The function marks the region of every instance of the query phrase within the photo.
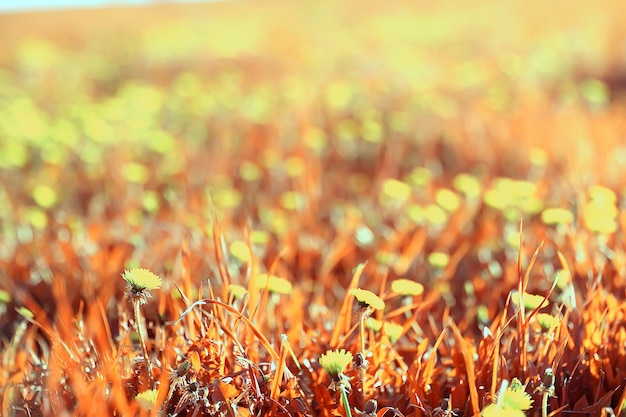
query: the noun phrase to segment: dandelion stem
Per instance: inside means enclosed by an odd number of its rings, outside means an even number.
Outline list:
[[[147,371],[149,384],[152,385],[152,369],[151,362],[148,355],[148,352],[144,335],[144,329],[140,306],[140,300],[133,300],[134,313],[135,317],[135,323],[136,329],[138,336]]]
[[[360,316],[360,331],[361,353],[363,362],[358,365],[358,373],[361,391],[359,407],[364,406],[366,399],[365,385],[366,375],[366,370],[367,362],[366,364],[365,337],[365,320],[368,315],[366,309]]]
[[[347,394],[347,390],[344,384],[341,384],[340,390],[341,394],[342,401],[344,405],[346,413],[346,417],[352,417],[352,416],[349,403]]]
[[[360,336],[361,348],[361,352],[364,356],[365,358],[365,322],[366,314],[362,313],[360,316]]]

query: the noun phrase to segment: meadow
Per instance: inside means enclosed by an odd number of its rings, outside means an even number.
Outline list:
[[[602,0],[596,3],[446,0],[317,2],[265,0],[7,15],[0,16],[0,178],[0,416],[20,416],[486,416],[626,416],[626,178],[626,3]]]

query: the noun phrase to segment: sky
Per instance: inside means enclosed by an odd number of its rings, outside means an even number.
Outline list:
[[[0,13],[26,12],[31,11],[57,10],[71,8],[79,8],[102,7],[112,5],[118,6],[123,5],[142,5],[159,2],[162,3],[168,2],[172,3],[195,2],[200,2],[204,0],[124,0],[0,0]]]

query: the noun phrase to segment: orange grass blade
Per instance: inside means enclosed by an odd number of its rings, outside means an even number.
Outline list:
[[[413,233],[413,236],[408,244],[401,253],[393,268],[396,275],[404,275],[407,271],[414,260],[423,248],[428,236],[426,229],[419,229]]]
[[[278,401],[278,397],[280,393],[280,388],[283,376],[284,371],[286,367],[285,363],[288,350],[283,342],[281,343],[279,359],[277,363],[276,369],[272,383],[270,394],[270,398],[274,400]]]
[[[468,385],[470,392],[470,399],[472,406],[474,416],[480,416],[480,410],[478,393],[476,385],[476,377],[474,368],[474,364],[471,352],[468,349],[465,340],[453,320],[449,320],[448,327],[452,330],[457,342],[463,356],[467,371]]]
[[[435,362],[437,354],[437,351],[445,336],[446,332],[446,327],[440,333],[432,349],[432,353],[429,357],[426,363],[421,371],[421,379],[423,383],[422,391],[425,391],[426,387],[430,386],[433,379],[433,375],[435,366]]]
[[[220,277],[225,288],[228,288],[231,283],[231,278],[229,273],[226,267],[226,261],[224,257],[224,251],[225,243],[220,223],[217,219],[217,217],[213,212],[212,229],[213,234],[214,250],[217,264]],[[214,209],[212,205],[212,213]]]
[[[501,339],[504,335],[504,330],[508,327],[515,317],[513,316],[506,320],[508,308],[510,304],[511,298],[510,292],[505,303],[505,308],[501,317],[500,324],[497,331],[493,345],[494,349],[493,357],[494,359],[492,375],[491,388],[490,393],[492,398],[495,397],[495,393],[497,389],[498,374],[498,370],[500,358],[500,343]]]
[[[561,264],[562,269],[566,271],[569,275],[570,279],[570,283],[568,285],[568,292],[570,300],[571,305],[571,309],[576,310],[577,308],[576,292],[574,290],[571,282],[572,276],[571,271],[563,253],[559,250],[556,251],[558,257]]]
[[[191,340],[193,340],[197,337],[195,331],[196,327],[193,322],[197,322],[199,327],[203,327],[202,321],[200,317],[195,311],[192,317],[187,318],[187,324],[184,328],[189,331]],[[192,304],[178,284],[174,282],[174,285],[178,291],[181,296],[181,298],[189,310]],[[204,334],[204,330],[202,333]]]
[[[352,304],[352,298],[346,294],[335,326],[330,341],[330,347],[336,347],[341,333],[348,333],[350,325],[350,312]],[[363,271],[368,262],[358,264],[356,268],[349,286],[349,288],[356,288]]]
[[[274,361],[279,361],[279,356],[268,340],[253,322],[236,309],[218,300],[203,299],[195,302],[184,312],[174,324],[178,323],[183,318],[197,306],[209,304],[218,306],[230,312],[243,321],[245,325],[249,328],[261,343]]]

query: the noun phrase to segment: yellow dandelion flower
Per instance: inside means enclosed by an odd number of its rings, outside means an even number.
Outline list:
[[[461,201],[458,195],[451,190],[444,188],[438,190],[435,196],[435,201],[448,212],[452,212],[457,211],[461,204]]]
[[[614,233],[617,229],[617,223],[616,219],[618,214],[618,210],[615,204],[610,203],[603,200],[592,200],[584,206],[584,215],[585,223],[588,229],[595,232],[607,234]]]
[[[533,310],[539,307],[543,301],[545,297],[538,295],[527,293],[522,294],[522,301],[524,305],[525,309]],[[519,306],[519,295],[518,291],[513,291],[511,294],[511,301],[517,306]]]
[[[366,325],[367,327],[375,332],[379,332],[383,326],[383,322],[374,318],[370,317],[366,319]]]
[[[383,333],[388,337],[391,342],[391,343],[395,343],[400,337],[402,335],[403,327],[404,326],[391,322],[385,322],[383,328]]]
[[[353,358],[352,354],[344,349],[339,350],[328,351],[320,357],[319,362],[327,374],[335,381],[340,381],[342,378],[344,369],[349,365]]]
[[[404,296],[416,296],[421,295],[424,291],[424,286],[421,284],[411,280],[402,278],[394,280],[391,284],[391,288],[393,292],[397,293]]]
[[[600,202],[610,204],[615,204],[617,201],[617,197],[616,193],[612,190],[606,187],[597,185],[593,185],[588,188],[588,194],[591,199]]]
[[[150,389],[137,394],[135,398],[142,407],[148,409],[152,409],[156,403],[158,395],[158,389]]]
[[[383,197],[395,200],[399,202],[404,202],[408,200],[411,195],[411,189],[410,185],[396,179],[388,179],[383,182],[382,187],[382,195]]]
[[[161,278],[152,272],[147,269],[139,268],[131,268],[133,269],[127,270],[122,274],[123,279],[131,286],[133,291],[141,291],[159,289],[162,283]]]
[[[230,284],[228,288],[228,292],[237,300],[242,299],[247,293],[248,292],[246,288],[242,286],[235,284]]]
[[[476,177],[465,173],[463,173],[456,176],[453,181],[454,188],[459,191],[464,193],[467,197],[476,197],[480,195],[481,189],[481,183]]]
[[[525,387],[516,377],[511,381],[511,385],[506,390],[502,399],[497,399],[499,404],[506,409],[515,410],[527,410],[531,408],[533,401],[530,395],[525,392]]]
[[[265,273],[257,276],[256,279],[256,285],[262,289],[267,288],[271,292],[279,294],[290,294],[292,291],[292,285],[287,279],[279,277],[273,275],[269,276]]]
[[[450,258],[449,255],[443,252],[432,252],[428,257],[428,261],[431,266],[438,268],[445,268],[449,262]]]
[[[525,392],[525,386],[516,378],[514,378],[509,387],[507,381],[503,381],[503,385],[501,389],[496,402],[486,407],[481,413],[483,417],[510,416],[516,417],[514,416],[524,417],[525,415],[524,410],[529,410],[532,406],[533,400],[529,394]]]
[[[516,410],[506,409],[502,407],[495,404],[489,404],[486,408],[482,410],[481,415],[484,417],[524,417],[526,416],[524,412],[520,410]]]
[[[541,218],[542,222],[548,225],[563,224],[571,224],[574,220],[574,214],[570,211],[566,209],[562,208],[547,208],[542,211]]]
[[[250,262],[251,254],[250,250],[248,246],[245,242],[241,241],[236,241],[231,244],[229,248],[230,254],[242,263],[246,263]]]
[[[545,313],[541,313],[537,314],[536,319],[539,324],[543,330],[550,330],[558,326],[561,322],[559,318]]]
[[[385,308],[385,304],[383,300],[371,291],[366,290],[358,288],[354,288],[349,290],[349,294],[355,297],[356,299],[362,307],[375,309],[376,310],[382,310]]]

